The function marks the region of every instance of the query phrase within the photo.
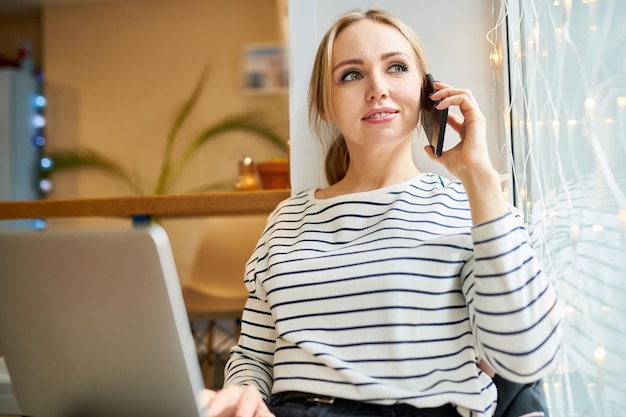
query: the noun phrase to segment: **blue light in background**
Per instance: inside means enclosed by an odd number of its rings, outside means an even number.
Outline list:
[[[51,169],[53,165],[53,161],[50,158],[46,157],[42,157],[40,161],[40,167],[45,170],[49,170]]]
[[[42,192],[46,193],[51,191],[52,189],[52,181],[48,179],[41,179],[39,182],[39,187]]]
[[[33,127],[37,128],[41,128],[45,126],[46,121],[44,117],[40,115],[34,115],[32,118],[32,123]]]
[[[45,107],[47,101],[45,97],[43,95],[39,94],[34,97],[34,106],[37,108],[41,108]]]

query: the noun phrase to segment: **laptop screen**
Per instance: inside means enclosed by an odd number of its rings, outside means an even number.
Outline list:
[[[18,231],[0,233],[0,352],[3,352],[18,402],[26,414],[41,417],[103,416],[199,416],[196,397],[203,383],[167,233],[158,225],[134,229]]]

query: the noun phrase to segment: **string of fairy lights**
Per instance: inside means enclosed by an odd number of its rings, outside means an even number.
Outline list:
[[[493,47],[489,58],[500,89],[509,91],[509,108],[502,113],[511,141],[502,145],[501,154],[510,160],[511,174],[503,177],[503,191],[524,213],[534,245],[544,269],[559,291],[562,307],[564,339],[557,369],[546,381],[544,387],[553,416],[626,416],[626,363],[622,358],[626,335],[626,170],[626,73],[626,0],[493,0],[494,27],[487,37]],[[504,72],[510,74],[506,81],[501,79]]]

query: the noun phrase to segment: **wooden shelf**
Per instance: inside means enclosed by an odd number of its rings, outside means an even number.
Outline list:
[[[290,190],[267,190],[247,192],[214,192],[171,195],[132,196],[122,197],[79,199],[60,199],[0,202],[0,219],[54,218],[65,217],[121,217],[148,216],[160,218],[169,217],[198,217],[212,215],[230,215],[270,213],[278,203],[290,196]]]

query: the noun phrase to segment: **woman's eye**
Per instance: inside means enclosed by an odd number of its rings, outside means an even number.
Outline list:
[[[350,71],[348,72],[342,76],[341,80],[344,81],[354,81],[358,80],[362,78],[362,76],[359,72],[355,71]]]
[[[406,72],[408,71],[408,67],[406,65],[398,63],[391,65],[389,69],[389,72],[396,73],[402,72]]]

